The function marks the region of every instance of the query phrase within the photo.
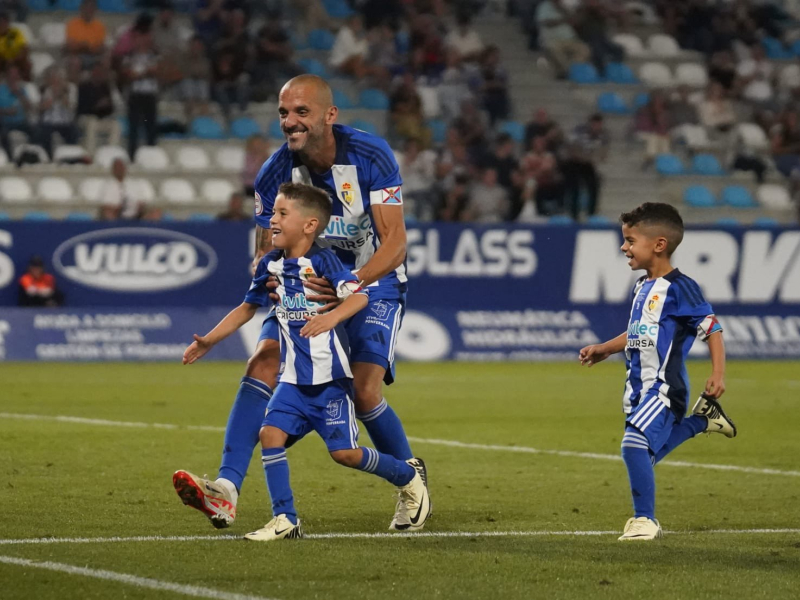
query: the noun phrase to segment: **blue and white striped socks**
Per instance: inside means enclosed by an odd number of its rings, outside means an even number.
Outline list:
[[[262,462],[265,472],[266,480],[272,504],[273,515],[285,514],[293,524],[297,524],[297,515],[290,483],[289,468],[284,447],[262,449]]]
[[[378,406],[366,413],[357,414],[357,418],[363,423],[375,447],[378,451],[403,461],[414,458],[411,450],[402,424],[398,416],[383,398]]]
[[[406,486],[414,477],[416,473],[415,469],[405,462],[371,448],[361,447],[362,453],[362,458],[358,469],[365,472],[372,473],[388,481],[398,487]]]
[[[622,456],[627,468],[631,489],[635,517],[647,517],[655,520],[655,488],[654,467],[647,438],[635,428],[627,426],[622,442]]]

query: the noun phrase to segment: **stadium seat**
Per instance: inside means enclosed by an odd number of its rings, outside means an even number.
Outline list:
[[[765,133],[762,128],[754,123],[742,123],[737,126],[737,134],[740,141],[749,149],[755,151],[763,151],[769,149],[769,141]]]
[[[665,58],[674,57],[680,54],[680,48],[678,42],[671,36],[664,34],[653,34],[648,39],[648,47],[651,53],[659,57]]]
[[[41,101],[41,95],[38,87],[35,83],[31,82],[25,82],[23,86],[26,94],[29,100],[34,107],[38,107]]]
[[[66,39],[66,22],[47,22],[42,25],[39,30],[39,37],[42,43],[47,46],[56,48],[60,48],[64,46]]]
[[[307,43],[311,49],[323,51],[330,51],[334,45],[335,37],[329,30],[323,29],[314,29],[309,32],[307,39]]]
[[[356,108],[356,104],[352,101],[348,94],[338,89],[333,89],[333,99],[334,105],[338,107],[340,110],[351,109]]]
[[[285,137],[281,125],[279,118],[271,121],[268,129],[268,133],[270,138],[285,140]]]
[[[179,178],[168,178],[161,183],[160,190],[160,196],[169,203],[174,204],[186,204],[196,201],[196,193],[189,181]]]
[[[145,178],[133,178],[133,177],[126,180],[131,189],[135,192],[136,196],[142,201],[146,203],[152,203],[156,201],[157,197],[154,187],[150,180]]]
[[[513,140],[517,142],[523,142],[525,138],[525,133],[526,125],[517,121],[513,121],[509,120],[502,123],[499,129],[500,132],[510,135]]]
[[[756,195],[759,202],[765,208],[781,210],[787,210],[793,207],[792,201],[788,191],[784,186],[777,184],[763,184],[758,187]]]
[[[723,203],[736,208],[754,208],[758,207],[758,204],[747,188],[737,185],[726,186],[722,191],[721,198]]]
[[[334,19],[346,19],[355,13],[345,0],[322,0],[323,6],[330,17]]]
[[[16,28],[21,32],[23,36],[26,40],[29,47],[37,45],[37,39],[30,27],[26,23],[20,22],[13,22],[11,25]]]
[[[566,215],[553,215],[548,218],[547,222],[549,225],[562,226],[569,226],[574,224],[573,220],[570,216]]]
[[[706,148],[711,144],[706,130],[702,125],[685,124],[677,127],[672,130],[672,134],[674,138],[681,141],[691,149]]]
[[[302,58],[298,60],[298,64],[306,73],[318,76],[326,79],[330,77],[327,67],[319,60],[312,58]]]
[[[8,213],[4,211],[0,212],[0,221],[6,221],[10,220],[10,217]]]
[[[384,92],[378,89],[368,88],[363,90],[359,96],[359,104],[362,108],[370,110],[389,110],[389,99]]]
[[[432,119],[427,122],[427,126],[431,131],[434,144],[442,144],[446,141],[447,127],[447,123],[442,119]]]
[[[9,164],[9,158],[5,151],[1,147],[0,150],[0,168],[5,167]]]
[[[127,0],[98,0],[97,7],[101,11],[112,13],[121,13],[123,14],[133,12],[131,7],[134,5],[134,2]]]
[[[623,84],[634,84],[638,83],[638,79],[630,67],[623,63],[609,63],[606,68],[606,79],[612,83]]]
[[[53,65],[55,62],[51,54],[43,52],[31,52],[30,57],[33,77],[38,80],[49,67]]]
[[[236,138],[242,139],[246,139],[254,135],[260,135],[261,132],[260,127],[256,121],[250,117],[241,117],[236,119],[231,123],[230,128],[231,135]]]
[[[16,146],[12,159],[16,163],[20,158],[23,153],[30,154],[35,154],[39,163],[46,164],[50,162],[50,158],[44,148],[35,144],[26,143]]]
[[[632,102],[632,107],[634,111],[648,104],[650,98],[649,93],[645,92],[637,93]]]
[[[82,162],[86,163],[90,162],[90,157],[83,147],[78,145],[62,145],[55,149],[53,156],[53,163],[69,163]]]
[[[680,175],[684,173],[684,169],[683,165],[678,157],[672,154],[661,154],[656,157],[655,164],[656,169],[659,174],[667,176]]]
[[[597,107],[598,111],[608,114],[626,114],[630,113],[630,110],[623,98],[614,92],[604,92],[599,95],[597,99]]]
[[[612,225],[612,221],[607,217],[603,215],[595,214],[588,217],[586,221],[586,225],[592,227],[604,227]]]
[[[51,219],[49,213],[42,211],[30,211],[24,215],[23,220],[28,221],[47,221]]]
[[[631,34],[623,34],[625,33],[613,36],[613,41],[623,47],[627,56],[636,57],[645,54],[644,46],[641,40],[638,36]]]
[[[641,24],[649,26],[656,26],[660,24],[660,19],[653,5],[644,1],[629,1],[624,3],[624,7],[629,16],[634,18],[634,22],[638,20]]]
[[[67,11],[79,11],[82,0],[57,0],[57,4],[56,6],[58,10]]]
[[[698,154],[693,158],[692,165],[692,171],[698,175],[715,176],[720,176],[725,175],[725,172],[718,160],[714,155],[708,154]]]
[[[118,158],[123,159],[127,164],[131,161],[125,149],[119,146],[108,146],[102,146],[97,149],[94,159],[97,164],[104,168],[110,168],[113,162]]]
[[[708,208],[713,207],[717,204],[714,195],[706,186],[697,185],[687,187],[684,191],[684,202],[689,206],[696,208]]]
[[[224,139],[225,135],[224,130],[221,124],[213,118],[205,116],[193,118],[190,127],[191,136],[203,139]]]
[[[660,62],[649,62],[642,65],[639,71],[639,78],[646,86],[660,88],[672,86],[672,76],[668,66]]]
[[[228,204],[231,194],[235,192],[236,188],[226,179],[206,179],[201,186],[201,195],[206,201],[212,204],[224,206]]]
[[[379,135],[376,126],[370,121],[362,119],[356,119],[351,122],[350,126],[354,128],[375,135]]]
[[[793,54],[791,50],[786,49],[781,41],[775,38],[768,36],[764,36],[761,41],[762,45],[766,52],[768,58],[773,59],[789,59],[793,58]]]
[[[684,84],[691,87],[706,87],[708,83],[708,73],[704,66],[694,63],[682,63],[676,67],[675,74],[676,84]]]
[[[196,171],[202,171],[207,170],[211,167],[211,162],[207,153],[202,147],[190,145],[179,147],[176,157],[176,162],[178,166],[185,170]]]
[[[304,36],[293,28],[292,32],[290,34],[290,41],[291,45],[294,50],[307,50],[309,47],[306,37]]]
[[[78,195],[85,201],[95,203],[100,203],[101,199],[100,196],[101,190],[104,184],[104,179],[100,177],[88,177],[80,181],[78,188]]]
[[[754,220],[752,224],[754,227],[765,228],[772,228],[780,226],[776,219],[769,217],[759,217]]]
[[[26,3],[28,10],[36,12],[48,12],[54,10],[50,0],[27,0]]]
[[[724,217],[716,220],[715,225],[722,227],[737,227],[741,226],[741,222],[737,219],[732,217]]]
[[[169,157],[163,148],[156,146],[142,146],[137,149],[135,156],[134,164],[148,171],[162,171],[167,170],[170,166],[170,162]]]
[[[71,186],[63,177],[44,177],[39,180],[37,187],[37,196],[42,200],[48,202],[67,202],[73,199],[73,191]]]
[[[68,221],[92,221],[95,217],[90,213],[81,211],[79,212],[72,212],[66,215],[65,220]]]
[[[243,148],[236,146],[226,146],[217,150],[215,154],[215,159],[217,166],[224,170],[238,173],[244,168],[245,160],[245,152]]]
[[[599,83],[601,79],[595,67],[588,63],[574,63],[570,65],[569,72],[569,77],[570,81],[580,84],[592,84]]]
[[[26,180],[20,177],[11,176],[9,177],[0,177],[0,199],[5,202],[20,203],[29,201],[32,197],[32,191],[30,186]]]
[[[215,220],[215,216],[207,213],[192,213],[187,217],[187,221],[192,222],[210,222]]]

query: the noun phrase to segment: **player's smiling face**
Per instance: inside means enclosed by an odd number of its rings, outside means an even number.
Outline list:
[[[655,248],[657,240],[647,235],[638,225],[630,226],[623,224],[622,226],[623,244],[620,248],[628,259],[628,263],[632,270],[649,269],[650,266],[655,256]]]
[[[304,241],[309,232],[314,233],[318,224],[318,220],[306,214],[295,200],[287,199],[283,194],[279,194],[276,198],[270,224],[273,246],[279,249],[289,249]]]
[[[279,116],[282,130],[286,138],[289,149],[295,152],[310,152],[322,147],[326,133],[326,129],[330,128],[335,120],[336,112],[335,107],[325,105],[321,102],[322,96],[318,91],[315,86],[306,84],[296,84],[282,89],[279,98]]]

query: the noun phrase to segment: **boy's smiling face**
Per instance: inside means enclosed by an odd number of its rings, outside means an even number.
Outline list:
[[[276,198],[270,223],[273,247],[280,249],[290,248],[301,242],[310,234],[315,234],[320,221],[315,215],[306,214],[296,201],[286,198],[283,194],[279,194]]]
[[[629,259],[628,263],[632,270],[651,270],[656,259],[664,254],[667,248],[667,240],[651,227],[636,225],[632,226],[622,225],[623,244],[620,248],[625,255]]]

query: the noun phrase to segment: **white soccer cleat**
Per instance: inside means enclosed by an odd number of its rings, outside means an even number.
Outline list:
[[[705,416],[708,421],[708,426],[705,433],[720,433],[729,438],[734,438],[737,434],[737,429],[734,423],[725,413],[717,400],[703,393],[698,400],[692,410],[693,415]]]
[[[283,539],[298,539],[304,537],[304,533],[299,518],[295,526],[284,513],[274,518],[262,528],[256,531],[245,534],[244,538],[253,541],[268,542]]]
[[[405,486],[398,488],[398,501],[395,514],[389,529],[393,531],[421,531],[431,512],[430,498],[423,475],[425,468],[424,462],[420,459],[414,458],[405,462],[415,468],[416,473],[413,479]]]
[[[654,540],[663,537],[662,529],[659,523],[646,517],[630,518],[625,526],[623,535],[617,539],[623,541]]]
[[[227,490],[213,481],[198,477],[186,471],[180,470],[173,475],[173,486],[184,504],[196,509],[207,516],[215,528],[226,528],[233,524],[236,517],[236,503]]]

